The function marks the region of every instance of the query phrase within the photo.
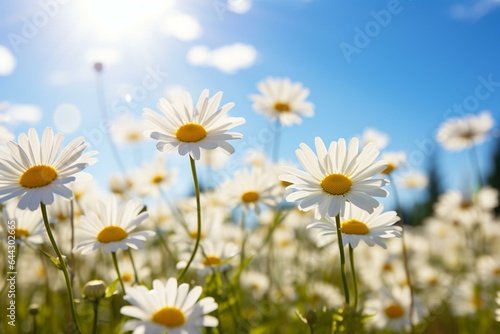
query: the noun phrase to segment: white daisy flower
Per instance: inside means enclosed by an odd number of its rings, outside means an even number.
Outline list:
[[[389,139],[388,135],[377,130],[372,128],[367,128],[363,131],[362,138],[362,142],[364,147],[370,143],[374,143],[376,145],[377,149],[381,150],[385,148],[387,146]]]
[[[261,299],[268,291],[270,287],[270,280],[268,276],[258,271],[246,270],[241,273],[240,277],[240,281],[241,287],[243,291],[249,291],[254,299]]]
[[[280,202],[282,198],[282,192],[279,187],[279,181],[273,173],[266,172],[259,168],[252,168],[252,170],[242,170],[236,172],[233,179],[227,181],[220,186],[221,196],[226,199],[226,203],[233,208],[239,206],[243,207],[244,210],[253,210],[257,213],[261,212],[262,207],[266,206],[273,206]]]
[[[149,108],[144,108],[144,115],[149,130],[145,134],[153,139],[158,140],[157,149],[161,151],[169,152],[177,149],[180,155],[188,154],[195,160],[200,160],[200,149],[208,150],[218,148],[230,155],[234,153],[234,148],[226,141],[243,138],[240,133],[228,132],[228,130],[246,122],[242,117],[228,117],[227,113],[235,104],[229,103],[219,108],[222,92],[217,93],[209,99],[209,92],[206,88],[200,95],[196,107],[194,107],[190,94],[186,92],[180,97],[171,102],[161,98],[157,106],[164,115],[160,115]]]
[[[81,225],[78,235],[80,240],[75,248],[75,252],[81,250],[83,254],[88,254],[100,248],[106,253],[111,252],[115,252],[121,249],[125,250],[129,248],[138,249],[143,247],[147,237],[152,237],[156,233],[152,231],[147,231],[133,232],[136,228],[148,218],[148,213],[144,212],[140,213],[143,208],[142,202],[135,200],[131,200],[121,205],[118,204],[115,196],[111,196],[108,201],[98,201],[93,211],[88,210],[80,219]]]
[[[494,120],[489,111],[484,111],[477,115],[468,114],[462,118],[454,118],[447,121],[441,125],[437,133],[437,140],[445,149],[455,151],[464,149],[480,143],[484,141],[488,132],[494,127]]]
[[[253,102],[253,109],[269,117],[271,120],[278,119],[280,123],[286,126],[290,126],[294,124],[301,124],[303,116],[312,117],[314,114],[314,106],[311,102],[305,101],[309,94],[309,90],[303,87],[301,83],[292,83],[289,78],[272,78],[270,77],[258,83],[257,87],[262,95],[251,95],[250,98]]]
[[[136,119],[135,117],[128,115],[129,116],[122,117],[118,119],[111,125],[110,129],[113,139],[116,143],[125,145],[130,144],[136,144],[145,141],[146,137],[144,136],[144,132],[146,129],[145,123],[143,119]]]
[[[74,194],[67,185],[84,175],[79,172],[97,161],[93,156],[97,151],[82,154],[88,145],[84,143],[84,138],[80,137],[72,141],[60,152],[64,136],[60,132],[55,136],[51,128],[46,128],[40,142],[36,130],[31,127],[27,135],[23,133],[19,135],[17,143],[11,141],[7,143],[6,148],[0,147],[0,204],[14,197],[22,196],[17,206],[21,209],[37,210],[41,202],[47,205],[53,204],[55,194],[70,200]]]
[[[401,237],[402,227],[393,225],[400,220],[395,211],[391,211],[383,212],[384,206],[380,205],[375,209],[373,213],[369,213],[353,205],[346,205],[344,214],[340,217],[341,222],[342,240],[344,245],[349,244],[354,248],[357,247],[360,241],[364,241],[370,248],[376,244],[386,249],[387,247],[383,239],[397,237]],[[335,218],[327,216],[324,218],[326,222],[318,222],[308,225],[308,228],[316,228],[320,229],[322,235],[336,235],[337,233]]]
[[[190,268],[193,269],[197,269],[200,276],[204,276],[212,273],[213,270],[224,271],[231,267],[230,259],[236,256],[239,252],[238,246],[232,243],[218,240],[216,243],[214,240],[206,239],[201,244],[202,252],[197,253]],[[177,265],[177,269],[181,270],[185,268],[192,252],[186,252],[179,255],[181,260]]]
[[[170,334],[202,334],[202,327],[216,327],[219,321],[214,317],[207,314],[217,309],[218,305],[212,297],[206,297],[198,301],[202,293],[202,288],[198,285],[189,290],[189,284],[178,284],[176,278],[169,278],[166,284],[164,284],[158,280],[153,280],[153,290],[147,290],[145,286],[127,287],[124,299],[129,302],[132,306],[125,306],[121,308],[121,314],[128,316],[139,320],[130,320],[125,323],[122,328],[123,331],[133,331],[134,334],[158,334],[166,332]]]
[[[387,165],[386,169],[381,172],[383,174],[389,175],[406,163],[406,153],[402,151],[397,151],[399,152],[386,152],[381,155],[381,160],[386,161]]]
[[[157,197],[161,195],[161,190],[169,187],[176,181],[178,172],[177,169],[167,168],[166,163],[165,154],[158,152],[152,163],[148,163],[139,168],[132,173],[133,185],[133,189],[138,196],[145,197]]]
[[[429,183],[429,178],[425,172],[415,170],[411,170],[400,176],[396,179],[396,183],[401,186],[405,188],[412,189],[421,189],[427,187]]]
[[[366,145],[360,153],[358,139],[353,138],[347,147],[344,138],[331,142],[328,151],[322,139],[316,136],[315,143],[317,154],[313,152],[311,148],[305,144],[300,144],[301,149],[296,150],[296,154],[305,172],[291,167],[282,167],[287,174],[280,176],[280,180],[292,183],[286,189],[296,189],[297,191],[287,195],[286,200],[290,202],[298,202],[299,209],[306,211],[314,208],[316,219],[326,216],[334,217],[338,214],[343,213],[347,201],[371,213],[380,203],[372,197],[388,197],[388,192],[381,188],[389,182],[382,179],[372,179],[372,176],[377,175],[387,167],[384,161],[375,161],[379,153],[373,144]]]
[[[372,298],[368,299],[365,304],[365,313],[371,316],[367,322],[368,327],[374,327],[378,329],[388,329],[399,333],[404,331],[408,331],[411,326],[409,314],[410,294],[408,286],[402,287],[395,286],[391,288],[386,288],[376,292]],[[412,317],[412,322],[415,324],[419,322],[427,312],[422,303],[417,299],[415,299],[415,310]]]
[[[35,244],[42,244],[45,240],[46,230],[40,214],[29,210],[21,210],[17,208],[15,203],[11,201],[3,209],[3,213],[0,226],[1,234],[6,236],[11,235],[15,235],[16,243],[19,244],[23,241]]]

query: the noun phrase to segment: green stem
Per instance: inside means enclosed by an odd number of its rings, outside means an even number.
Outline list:
[[[485,183],[484,183],[481,172],[479,162],[479,158],[477,152],[476,146],[472,145],[469,151],[470,153],[470,158],[473,170],[474,169],[475,169],[478,180],[479,187],[483,187]]]
[[[194,259],[200,243],[201,235],[201,213],[200,192],[194,159],[190,155],[190,162],[193,179],[195,189],[197,209],[197,233],[195,246],[192,253],[190,258],[186,266],[179,276],[179,281],[188,270],[191,264]]]
[[[51,229],[48,219],[46,207],[44,203],[40,203],[41,210],[44,223],[49,239],[53,248],[57,255],[61,270],[62,270],[64,275],[67,293],[68,295],[69,303],[71,314],[75,328],[77,333],[81,333],[77,318],[76,313],[70,275],[69,274],[65,259],[61,253],[53,235]]]
[[[131,250],[132,249],[128,249],[128,252],[133,269],[134,273],[134,279],[136,284],[139,284],[139,277],[133,257]]]
[[[101,121],[109,122],[110,118],[107,112],[105,97],[104,86],[102,77],[101,72],[97,71],[96,74],[96,90],[98,102],[99,107],[101,115]],[[116,163],[118,167],[121,171],[123,175],[124,180],[127,181],[127,174],[126,169],[124,165],[117,147],[111,136],[111,131],[104,131],[111,149],[112,154]]]
[[[413,322],[413,317],[415,305],[414,294],[414,289],[411,278],[409,266],[409,258],[405,240],[403,213],[400,203],[398,191],[391,174],[389,174],[389,180],[394,193],[394,195],[396,206],[396,210],[400,218],[400,225],[402,229],[402,235],[401,239],[402,247],[403,262],[406,278],[410,293],[410,300],[409,313],[408,315],[411,328],[411,333],[415,333],[415,325]]]
[[[125,295],[125,288],[120,271],[119,272],[118,260],[117,262],[116,252],[111,252],[112,257],[114,266],[117,274],[118,275],[118,279],[120,283],[123,292]]]
[[[93,306],[93,321],[92,330],[92,334],[97,334],[98,315],[99,299],[96,300],[92,302]]]
[[[358,303],[358,289],[357,278],[354,261],[354,255],[352,246],[349,243],[349,251],[350,263],[351,271],[353,276],[354,294],[354,311],[358,310],[357,309]]]
[[[340,219],[340,215],[339,213],[336,217],[336,221],[337,233],[339,249],[340,253],[341,267],[341,275],[343,287],[345,298],[345,302],[348,306],[350,303],[349,292],[347,283],[346,270],[346,262],[345,258],[344,247],[342,239],[341,224]]]
[[[245,216],[245,212],[242,208],[241,225],[240,224],[241,229],[241,235],[242,241],[240,257],[240,268],[243,268],[245,257],[245,252],[244,252],[246,244],[246,231]]]

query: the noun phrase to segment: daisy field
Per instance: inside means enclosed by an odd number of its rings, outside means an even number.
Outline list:
[[[122,0],[40,0],[6,1],[0,5],[0,298],[0,333],[208,334],[455,333],[500,334],[500,137],[499,2],[491,0],[344,2],[321,0]]]

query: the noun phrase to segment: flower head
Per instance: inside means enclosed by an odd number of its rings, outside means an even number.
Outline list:
[[[147,290],[144,286],[130,287],[126,288],[126,296],[123,298],[133,306],[125,306],[121,308],[121,313],[127,316],[139,319],[127,321],[121,329],[125,331],[131,330],[135,334],[148,334],[169,332],[169,334],[202,333],[201,327],[217,327],[218,321],[214,316],[206,315],[219,307],[212,297],[206,297],[198,301],[203,289],[199,285],[190,290],[188,284],[178,284],[176,278],[169,278],[165,285],[160,280],[153,280],[153,290]]]
[[[256,213],[260,213],[262,207],[266,205],[271,206],[276,205],[282,199],[279,187],[279,181],[273,173],[265,172],[263,169],[254,167],[250,170],[242,170],[235,173],[234,179],[226,181],[221,187],[221,195],[226,199],[226,203],[233,207],[240,206],[245,210],[255,210]]]
[[[345,212],[341,217],[341,225],[342,239],[344,244],[350,244],[353,248],[357,247],[361,240],[371,247],[376,244],[384,248],[388,248],[383,240],[384,239],[396,237],[401,237],[402,227],[393,225],[400,220],[395,211],[383,212],[383,205],[378,206],[371,214],[352,205],[347,205]],[[322,235],[335,235],[337,232],[335,218],[325,217],[326,222],[318,222],[308,225],[308,228],[316,228],[320,229]]]
[[[155,236],[155,232],[147,231],[133,232],[137,227],[147,219],[148,214],[145,212],[140,213],[143,207],[139,201],[131,200],[121,205],[118,204],[115,196],[111,196],[108,201],[98,201],[94,210],[86,212],[84,216],[81,217],[80,240],[74,250],[81,250],[83,254],[87,254],[100,248],[105,252],[115,252],[119,249],[126,249],[130,248],[137,249],[142,248],[147,237]]]
[[[289,78],[268,78],[256,85],[262,95],[252,95],[250,97],[253,102],[253,109],[267,116],[272,119],[278,119],[281,124],[288,126],[295,124],[301,124],[303,115],[309,117],[314,116],[314,104],[304,100],[309,96],[309,90],[303,87],[301,83],[292,83]]]
[[[144,108],[144,115],[149,130],[145,133],[153,139],[158,140],[157,146],[158,150],[167,152],[177,149],[180,155],[185,155],[189,153],[194,160],[200,160],[201,149],[207,150],[219,148],[228,154],[234,153],[234,148],[226,141],[243,138],[241,134],[227,131],[234,127],[243,124],[245,120],[239,117],[228,117],[227,112],[233,107],[234,103],[229,103],[219,108],[222,92],[217,93],[209,99],[209,92],[206,88],[200,95],[196,108],[193,104],[190,94],[186,92],[179,97],[170,102],[165,99],[160,100],[158,106],[163,116],[148,108]]]
[[[22,132],[18,138],[18,143],[11,141],[7,143],[6,148],[0,147],[0,204],[14,197],[22,196],[17,206],[21,209],[37,210],[41,203],[48,205],[53,203],[55,194],[67,199],[73,198],[73,192],[68,186],[71,182],[88,175],[79,172],[97,161],[93,156],[98,152],[94,151],[83,154],[88,145],[84,143],[84,138],[80,137],[72,141],[60,152],[64,136],[60,133],[55,136],[51,128],[46,128],[40,141],[35,129],[30,128],[27,135]]]
[[[389,193],[381,188],[387,184],[387,180],[371,178],[387,168],[385,163],[381,161],[375,161],[379,153],[373,144],[366,145],[359,153],[359,144],[357,138],[353,138],[347,147],[345,140],[341,138],[338,142],[332,142],[327,150],[323,141],[318,136],[315,140],[317,154],[315,154],[310,147],[305,144],[300,144],[301,149],[296,150],[297,156],[305,172],[291,167],[282,167],[286,174],[280,176],[280,180],[291,183],[287,188],[298,190],[286,196],[286,200],[290,202],[298,202],[299,209],[306,211],[314,208],[316,219],[326,216],[334,217],[338,214],[343,213],[347,201],[371,213],[380,203],[372,197],[386,197]]]
[[[483,142],[487,134],[494,127],[494,121],[489,111],[484,111],[478,115],[469,114],[462,118],[454,118],[449,120],[442,124],[437,133],[437,140],[445,149],[455,151],[464,149]]]

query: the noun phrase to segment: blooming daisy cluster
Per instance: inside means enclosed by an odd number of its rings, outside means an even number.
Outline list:
[[[7,261],[0,261],[2,282],[17,271],[16,292],[17,323],[21,331],[44,333],[131,333],[135,334],[240,333],[453,333],[500,333],[500,220],[498,214],[498,188],[482,183],[481,170],[472,170],[470,180],[477,181],[474,186],[437,192],[426,204],[414,202],[414,209],[400,206],[399,193],[422,199],[422,190],[435,185],[435,177],[413,168],[405,151],[386,151],[390,135],[369,127],[360,138],[330,140],[306,137],[296,150],[296,161],[279,160],[279,139],[266,146],[243,149],[237,144],[242,135],[233,128],[245,124],[241,109],[231,102],[223,103],[223,92],[212,94],[205,88],[195,102],[188,91],[158,102],[156,109],[145,108],[143,114],[117,118],[110,129],[110,143],[119,155],[134,150],[134,163],[109,176],[109,182],[101,185],[91,177],[100,164],[82,136],[63,145],[65,138],[48,127],[41,133],[33,129],[0,142],[0,252]],[[256,85],[258,93],[249,95],[255,111],[266,116],[287,131],[315,114],[307,87],[288,78],[267,78]],[[493,125],[491,115],[485,112],[445,123],[438,132],[438,140],[447,149],[472,149],[486,139]],[[11,287],[0,283],[0,307],[4,308]],[[0,333],[9,333],[9,326],[1,320]],[[182,179],[185,171],[191,172],[191,180]]]

